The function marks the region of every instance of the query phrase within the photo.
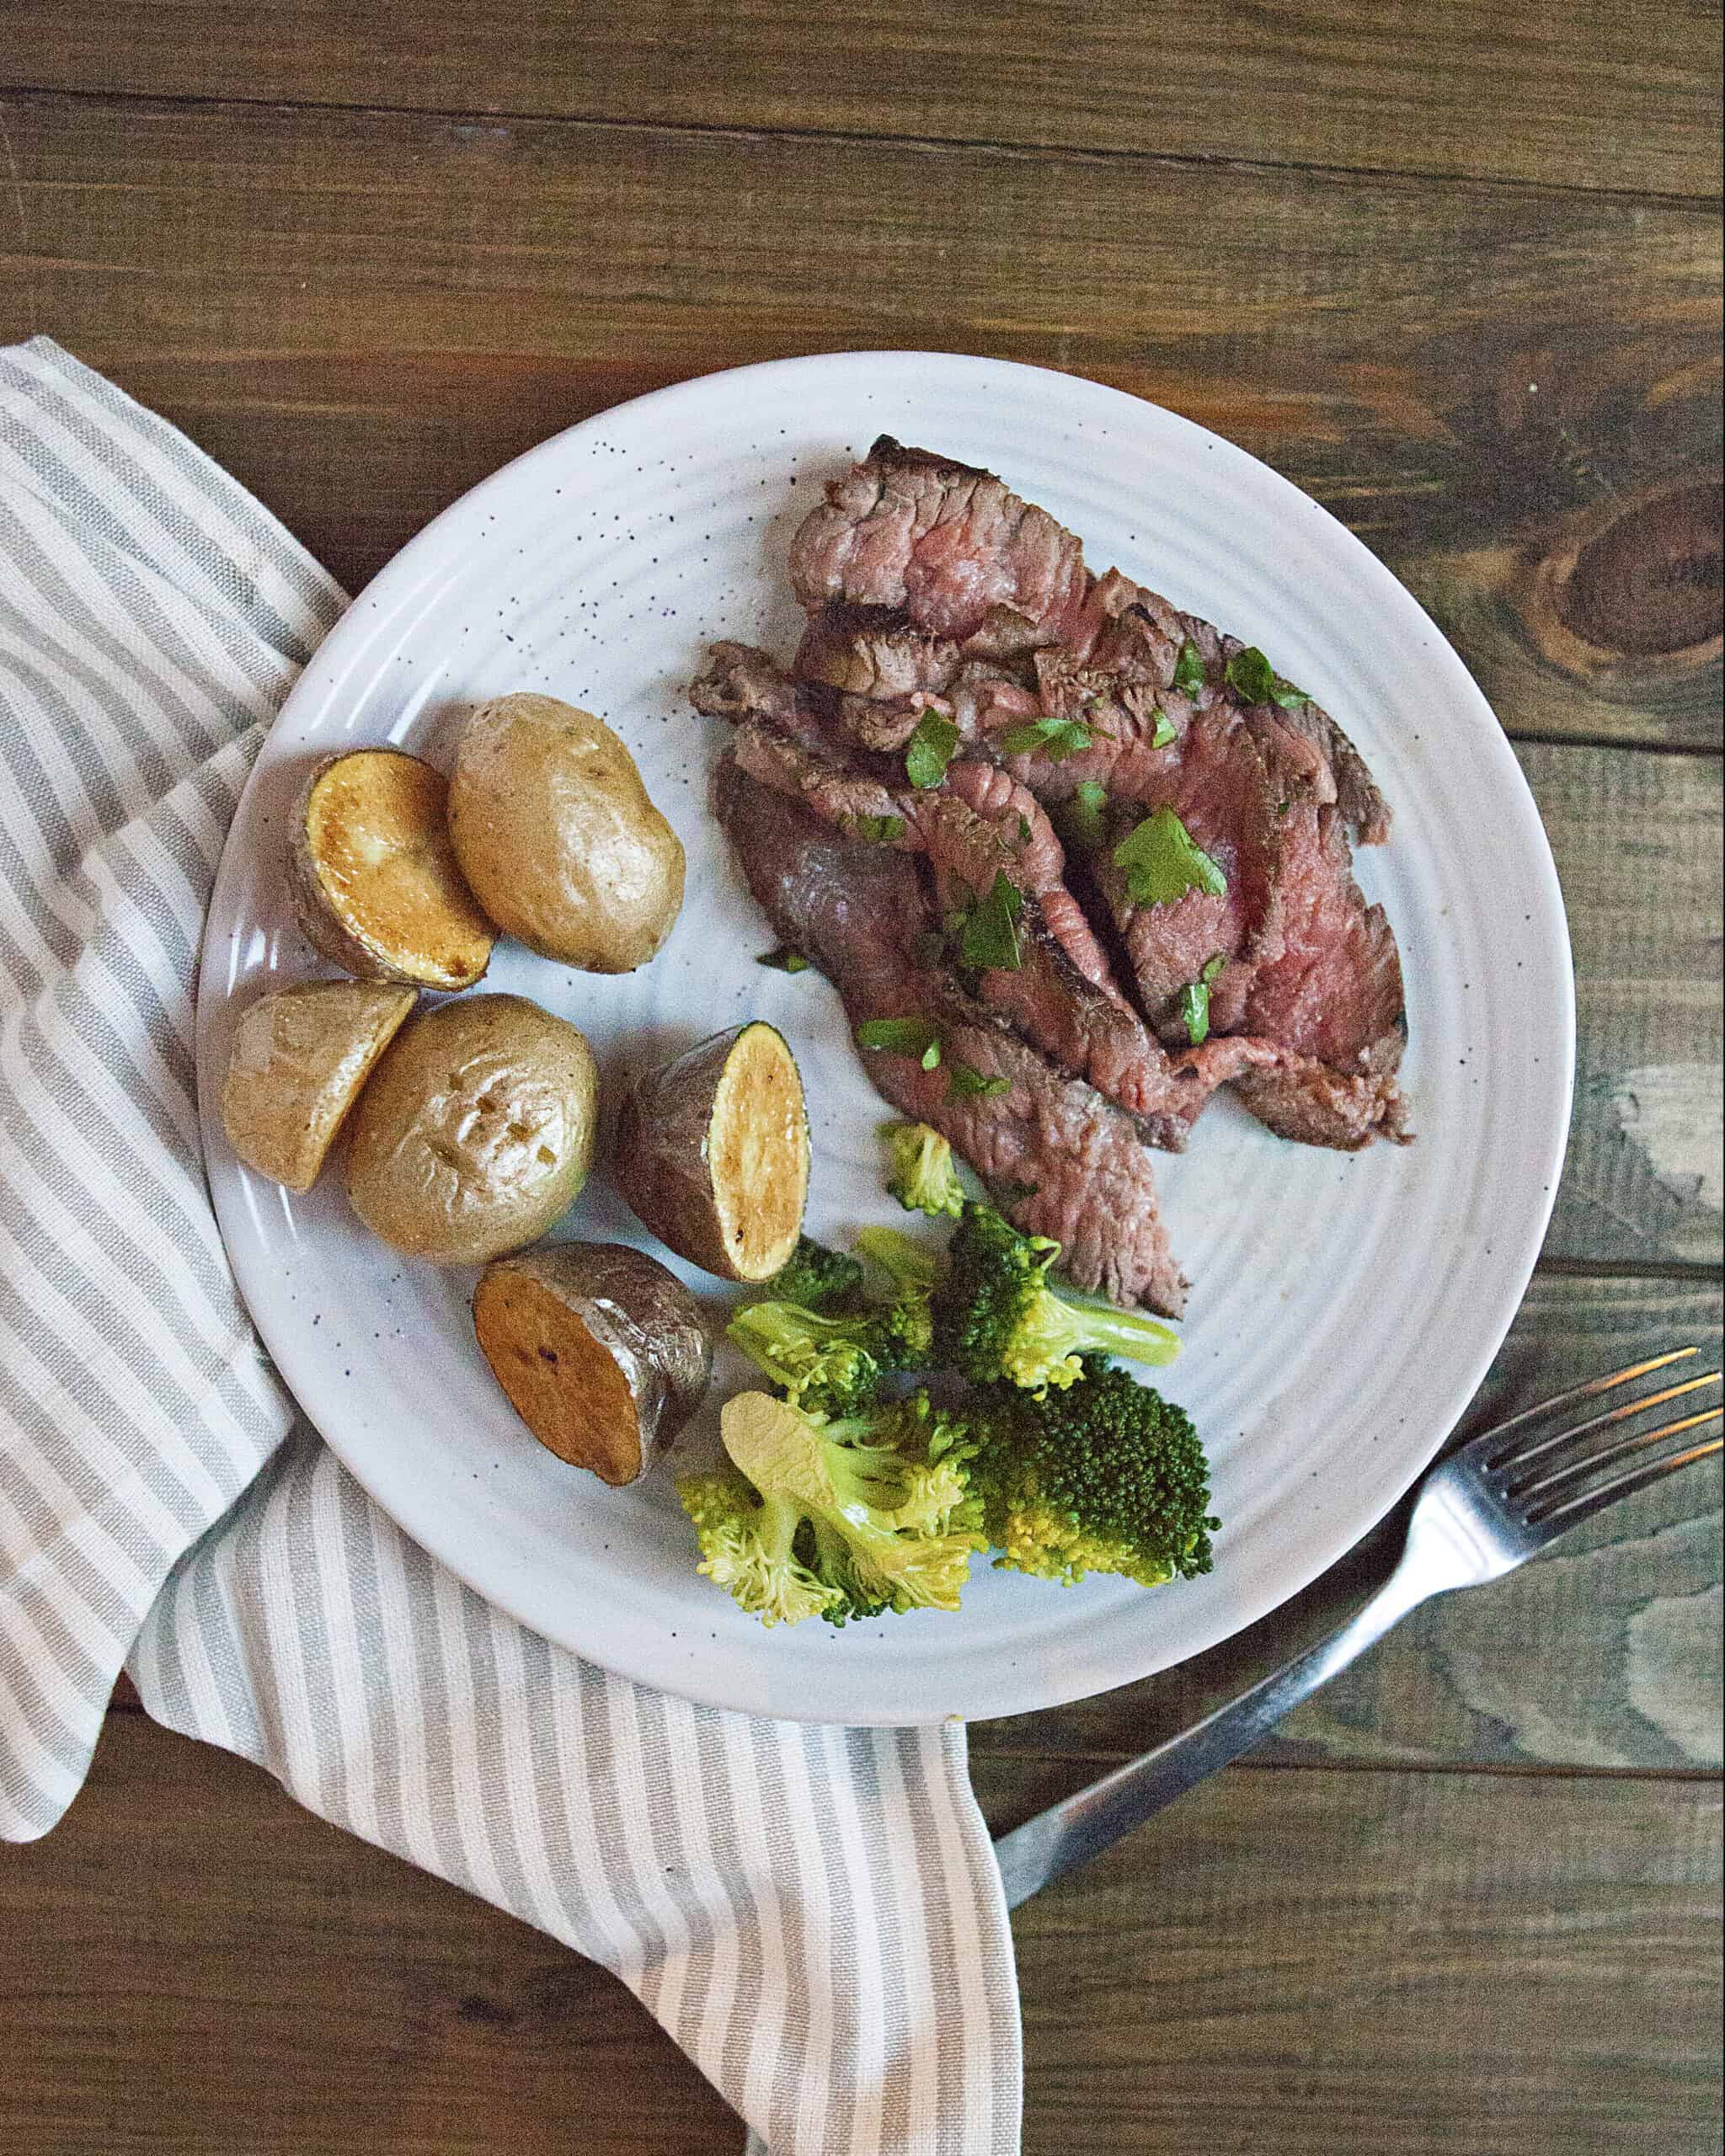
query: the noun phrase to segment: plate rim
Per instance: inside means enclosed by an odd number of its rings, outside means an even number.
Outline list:
[[[1573,1117],[1577,1046],[1573,957],[1561,883],[1538,806],[1499,718],[1450,639],[1400,579],[1345,523],[1274,467],[1226,438],[1154,400],[1063,369],[980,355],[897,349],[845,348],[704,371],[590,414],[500,465],[437,512],[355,594],[283,701],[242,790],[211,890],[197,968],[196,1070],[207,1179],[222,1238],[248,1315],[299,1411],[398,1528],[494,1607],[599,1667],[702,1705],[841,1726],[914,1726],[1031,1712],[1104,1694],[1207,1652],[1279,1610],[1345,1558],[1419,1479],[1477,1393],[1524,1302],[1554,1209]],[[411,1480],[394,1479],[310,1406],[288,1366],[301,1359],[291,1342],[283,1352],[255,1309],[237,1249],[241,1169],[221,1158],[219,1086],[206,1044],[215,1006],[227,995],[211,923],[228,915],[246,853],[237,842],[276,730],[301,702],[327,707],[385,613],[424,589],[440,543],[495,491],[505,492],[537,464],[568,454],[569,445],[613,423],[619,414],[694,401],[720,382],[738,386],[873,362],[884,368],[1044,378],[1070,393],[1142,413],[1252,472],[1322,520],[1353,568],[1390,606],[1423,623],[1454,693],[1487,722],[1479,745],[1497,766],[1528,845],[1525,861],[1546,893],[1537,926],[1547,938],[1562,1020],[1556,1113],[1538,1138],[1542,1199],[1529,1208],[1499,1308],[1458,1375],[1423,1448],[1408,1447],[1407,1467],[1372,1519],[1319,1542],[1328,1553],[1303,1577],[1216,1638],[1107,1681],[1033,1686],[1034,1698],[965,1716],[943,1705],[836,1715],[774,1700],[769,1707],[732,1688],[627,1667],[628,1657],[547,1627],[542,1610],[529,1614],[507,1582],[478,1576],[462,1562],[459,1534],[444,1531],[437,1503],[416,1505]]]

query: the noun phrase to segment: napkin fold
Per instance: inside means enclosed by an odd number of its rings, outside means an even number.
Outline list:
[[[239,790],[279,703],[345,600],[275,519],[188,440],[45,338],[0,351],[0,1836],[24,1841],[51,1828],[82,1783],[121,1664],[158,1721],[258,1762],[310,1810],[524,1918],[619,1975],[777,2156],[1008,2156],[1017,2148],[1022,2072],[1015,1974],[1000,1876],[969,1782],[963,1727],[879,1730],[784,1723],[705,1709],[604,1673],[504,1616],[429,1558],[373,1504],[298,1413],[269,1368],[230,1275],[204,1182],[192,1045],[195,979],[204,910]]]

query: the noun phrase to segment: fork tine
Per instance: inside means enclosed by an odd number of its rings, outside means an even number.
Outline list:
[[[1518,1479],[1506,1481],[1510,1495],[1519,1495],[1542,1485],[1540,1477],[1530,1483],[1519,1479],[1529,1465],[1559,1448],[1568,1446],[1597,1431],[1718,1381],[1721,1374],[1717,1371],[1688,1380],[1604,1412],[1571,1428],[1561,1431],[1512,1454],[1496,1471]]]
[[[1509,1493],[1525,1503],[1532,1500],[1543,1501],[1551,1491],[1598,1472],[1664,1438],[1717,1420],[1725,1411],[1717,1407],[1673,1421],[1655,1430],[1627,1437],[1600,1451],[1562,1466],[1554,1467],[1530,1482],[1514,1486]]]
[[[1481,1446],[1498,1447],[1507,1434],[1578,1401],[1599,1396],[1621,1385],[1694,1355],[1698,1350],[1692,1345],[1643,1361],[1617,1372],[1583,1382],[1507,1419],[1475,1443]],[[1487,1468],[1494,1468],[1510,1455],[1509,1452],[1493,1451],[1483,1461]]]
[[[1714,1438],[1683,1451],[1634,1468],[1597,1488],[1584,1491],[1554,1506],[1534,1510],[1528,1524],[1554,1534],[1573,1526],[1619,1499],[1648,1486],[1677,1470],[1725,1450],[1725,1438]],[[1712,1417],[1701,1417],[1696,1420],[1711,1420]]]

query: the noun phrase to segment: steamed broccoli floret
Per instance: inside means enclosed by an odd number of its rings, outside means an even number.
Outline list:
[[[1204,1450],[1186,1413],[1122,1371],[1093,1362],[1087,1366],[1084,1382],[1038,1399],[995,1387],[985,1419],[987,1446],[973,1469],[996,1566],[1071,1583],[1091,1572],[1120,1574],[1149,1587],[1211,1570],[1211,1534],[1220,1524],[1209,1512],[1210,1492]]]
[[[772,1298],[819,1313],[830,1313],[849,1306],[862,1280],[862,1267],[855,1258],[829,1249],[805,1235],[800,1236],[790,1261],[767,1284]]]
[[[732,1465],[730,1472],[686,1479],[679,1490],[701,1545],[700,1570],[769,1626],[820,1614],[832,1622],[917,1608],[956,1609],[973,1552],[985,1546],[980,1529],[980,1501],[969,1489],[969,1460],[975,1445],[963,1423],[943,1414],[921,1393],[863,1417],[822,1423],[763,1392],[736,1396],[723,1410],[720,1431]]]
[[[921,1211],[932,1218],[961,1215],[965,1195],[956,1174],[949,1141],[927,1124],[899,1123],[889,1126],[886,1133],[892,1158],[892,1167],[886,1187],[906,1209]]]
[[[857,1414],[873,1400],[883,1375],[927,1368],[932,1348],[932,1322],[926,1298],[912,1295],[847,1315],[824,1316],[804,1307],[775,1299],[746,1306],[734,1315],[727,1335],[770,1380],[782,1387],[806,1413],[822,1417]]]
[[[968,1202],[948,1247],[946,1268],[934,1297],[936,1359],[978,1384],[1005,1378],[1020,1388],[1071,1387],[1083,1374],[1079,1357],[1092,1353],[1148,1364],[1166,1364],[1179,1353],[1177,1336],[1155,1321],[1100,1303],[1066,1299],[1049,1287],[1046,1276],[1060,1254],[1061,1245],[1049,1238],[1023,1235],[990,1206]]]

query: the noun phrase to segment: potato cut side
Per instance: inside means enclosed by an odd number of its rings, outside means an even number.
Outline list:
[[[755,1020],[713,1037],[637,1081],[622,1103],[614,1169],[622,1193],[638,1219],[679,1256],[727,1279],[756,1283],[781,1270],[795,1246],[806,1203],[809,1170],[809,1144],[804,1091],[794,1058],[784,1038],[766,1022]]]
[[[558,1458],[590,1469],[611,1486],[627,1485],[639,1476],[645,1460],[638,1413],[628,1378],[580,1316],[547,1287],[524,1275],[497,1273],[483,1280],[474,1300],[475,1330],[480,1347],[510,1403],[536,1438]]]
[[[400,750],[369,749],[333,758],[314,771],[302,797],[291,855],[293,894],[302,927],[313,947],[356,977],[396,980],[445,990],[467,987],[484,974],[497,931],[466,884],[451,844],[446,819],[447,782],[432,766]]]
[[[412,988],[359,981],[303,983],[264,996],[246,1009],[235,1031],[222,1097],[223,1124],[236,1155],[254,1169],[298,1193],[311,1188],[353,1103],[382,1054],[413,1009],[418,996]]]
[[[589,1469],[614,1487],[636,1481],[686,1422],[710,1381],[713,1349],[697,1304],[676,1277],[646,1254],[622,1246],[570,1242],[494,1262],[483,1274],[473,1300],[476,1337],[491,1369],[517,1413],[536,1438],[562,1460]]]
[[[769,1278],[784,1267],[795,1246],[806,1207],[809,1167],[809,1127],[800,1075],[787,1043],[772,1026],[758,1023],[745,1027],[724,1065],[714,1099],[708,1142],[714,1200],[721,1234],[739,1278],[752,1283]]]

